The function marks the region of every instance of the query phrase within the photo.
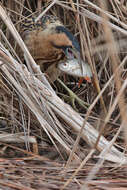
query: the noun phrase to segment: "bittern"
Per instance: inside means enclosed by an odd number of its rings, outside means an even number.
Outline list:
[[[34,59],[37,64],[39,64],[42,71],[47,73],[49,77],[50,77],[52,82],[56,80],[61,71],[57,68],[57,65],[60,60],[72,59],[75,57],[80,58],[80,47],[78,42],[76,38],[60,21],[57,17],[50,15],[44,15],[39,21],[35,22],[36,17],[32,16],[24,21],[21,28],[21,35],[26,45]]]

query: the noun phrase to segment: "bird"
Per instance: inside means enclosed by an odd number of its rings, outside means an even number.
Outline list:
[[[74,58],[75,57],[79,59],[80,59],[80,47],[79,43],[77,39],[63,24],[59,19],[59,18],[53,15],[44,15],[36,22],[37,15],[32,14],[34,15],[30,16],[26,19],[24,21],[21,25],[21,31],[20,29],[21,36],[32,56],[37,64],[40,65],[40,69],[47,74],[51,81],[54,82],[60,74],[61,72],[57,67],[58,62],[62,60],[69,60]]]

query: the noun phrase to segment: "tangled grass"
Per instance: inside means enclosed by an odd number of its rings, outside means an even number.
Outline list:
[[[126,146],[127,132],[126,125],[127,121],[126,102],[126,87],[127,83],[126,76],[127,63],[126,50],[126,37],[127,33],[126,16],[127,12],[126,1],[115,0],[102,2],[85,0],[79,1],[60,1],[56,0],[52,1],[44,1],[40,0],[36,1],[25,0],[8,0],[1,1],[0,8],[1,25],[0,32],[1,36],[0,49],[0,72],[1,76],[0,97],[0,104],[1,146],[6,147],[11,147],[20,158],[19,152],[22,152],[22,157],[26,154],[42,160],[42,155],[58,162],[62,160],[66,166],[64,172],[60,175],[68,174],[64,182],[59,185],[63,190],[71,181],[75,188],[79,189],[88,188],[87,184],[96,185],[93,179],[98,173],[99,169],[105,166],[105,159],[117,163],[126,163]],[[78,89],[78,79],[67,76],[63,77],[65,88],[58,80],[51,86],[34,61],[27,48],[23,42],[19,34],[21,22],[29,15],[35,12],[39,12],[41,16],[48,13],[58,16],[63,23],[71,32],[77,36],[81,46],[81,52],[82,58],[90,64],[93,74],[93,81],[90,85],[85,82]],[[83,181],[76,182],[74,178],[86,165],[89,160],[94,166],[88,170],[86,183],[83,186]],[[71,107],[71,103],[67,92],[66,87],[70,88],[70,92],[75,98],[75,107],[76,111]],[[24,55],[27,61],[27,68],[22,62],[18,56],[17,46]],[[82,163],[74,169],[74,173],[70,176],[70,169],[72,161]],[[92,155],[98,154],[98,162],[93,164]],[[17,147],[25,142],[24,149]],[[5,148],[4,153],[6,152],[11,156],[7,149]],[[91,151],[87,148],[91,145]],[[10,143],[17,143],[12,146]],[[84,140],[88,144],[84,145]],[[60,169],[63,166],[59,165]]]

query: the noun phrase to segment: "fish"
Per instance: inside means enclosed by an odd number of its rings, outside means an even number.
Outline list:
[[[68,60],[59,62],[57,66],[58,69],[67,74],[74,76],[79,77],[81,78],[79,83],[81,82],[82,84],[83,79],[88,80],[86,81],[91,82],[91,79],[93,75],[90,67],[88,63],[86,63],[82,60],[81,59],[82,69],[81,68],[80,63],[79,65],[78,59],[74,59],[76,58],[72,59],[69,60],[68,58]]]

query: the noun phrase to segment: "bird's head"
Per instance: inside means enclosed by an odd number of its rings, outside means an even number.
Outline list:
[[[57,25],[59,26],[55,26],[54,31],[54,32],[51,36],[51,43],[53,47],[57,49],[61,49],[64,53],[67,59],[71,59],[75,58],[80,59],[80,46],[76,38],[70,31],[63,26],[61,25]]]

